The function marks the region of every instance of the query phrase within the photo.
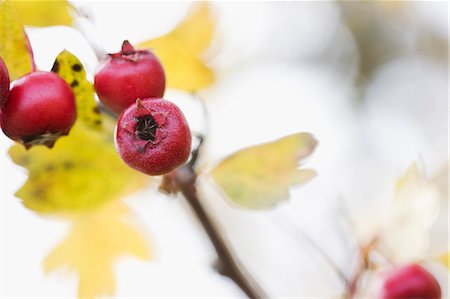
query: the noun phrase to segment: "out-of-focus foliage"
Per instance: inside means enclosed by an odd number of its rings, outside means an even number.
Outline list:
[[[308,169],[298,169],[299,163],[313,152],[317,144],[316,140],[308,133],[298,133],[283,138],[273,142],[254,146],[244,149],[226,158],[211,172],[214,179],[233,202],[242,207],[252,209],[266,209],[271,208],[281,201],[289,199],[289,187],[295,185],[306,183],[315,176],[315,171]]]
[[[62,0],[43,1],[41,0],[11,0],[11,5],[15,8],[22,23],[26,25],[41,27],[61,25],[71,26],[73,22],[72,14],[73,8],[68,1]]]
[[[28,73],[34,69],[34,63],[32,51],[28,38],[24,30],[23,25],[19,20],[14,9],[9,1],[0,1],[0,55],[3,59],[8,69],[11,81],[16,79],[27,73]]]
[[[192,92],[207,87],[213,83],[214,79],[214,74],[212,70],[207,67],[201,55],[210,45],[214,34],[215,23],[211,15],[209,6],[206,2],[202,2],[195,5],[185,19],[171,32],[161,37],[140,43],[138,48],[151,48],[160,59],[165,69],[168,87],[180,89]]]
[[[62,78],[71,86],[76,98],[77,114],[77,122],[86,125],[91,128],[100,129],[102,124],[102,117],[95,101],[95,92],[93,86],[86,78],[86,72],[78,59],[68,51],[64,50],[57,57],[53,66],[52,71],[57,73]]]
[[[94,207],[105,202],[115,200],[146,185],[148,180],[145,176],[127,167],[120,159],[114,147],[112,126],[101,127],[101,116],[95,104],[92,86],[85,78],[85,72],[78,59],[65,50],[58,57],[53,68],[74,88],[78,110],[77,121],[68,136],[60,138],[52,149],[42,146],[36,146],[26,151],[22,145],[14,145],[9,152],[11,157],[15,163],[28,169],[29,173],[28,181],[17,191],[16,195],[23,200],[24,205],[32,210],[44,213],[71,212]],[[104,116],[105,123],[113,123],[108,117]],[[73,84],[76,79],[79,85]]]
[[[359,72],[357,78],[358,83],[363,87],[371,81],[373,76],[377,71],[381,67],[390,61],[405,55],[418,54],[423,55],[447,64],[448,54],[448,41],[432,32],[417,26],[417,13],[414,13],[414,3],[411,1],[339,1],[343,20],[346,24],[352,35],[358,49],[359,59]]]
[[[444,254],[439,258],[440,260],[449,270],[450,272],[450,252]]]
[[[376,222],[368,221],[367,217],[361,224],[367,227],[361,231],[366,238],[369,234],[371,240],[376,240],[376,246],[390,261],[398,263],[403,263],[420,260],[426,253],[428,246],[429,234],[429,230],[435,219],[439,207],[440,195],[437,185],[430,180],[426,178],[414,162],[397,182],[394,196],[391,207],[387,210],[385,214],[378,216]]]
[[[44,262],[45,272],[64,269],[77,274],[79,278],[78,298],[95,298],[101,295],[113,295],[115,288],[115,281],[113,269],[114,264],[120,256],[129,255],[145,260],[151,259],[150,252],[147,242],[138,228],[130,220],[132,215],[126,206],[119,201],[113,201],[96,209],[83,213],[78,214],[73,217],[73,225],[68,235],[47,257]]]

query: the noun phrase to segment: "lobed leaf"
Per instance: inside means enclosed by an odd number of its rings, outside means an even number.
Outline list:
[[[205,1],[195,5],[187,16],[174,30],[167,34],[158,38],[140,43],[138,48],[151,48],[161,61],[166,73],[167,86],[192,92],[210,86],[214,81],[214,74],[212,70],[207,67],[201,55],[210,45],[214,35],[215,23],[211,16],[209,5]]]
[[[129,193],[146,185],[146,177],[126,166],[119,157],[114,147],[112,132],[89,130],[82,126],[75,126],[68,137],[61,137],[52,149],[42,146],[35,146],[28,150],[17,144],[10,148],[9,153],[15,163],[28,169],[28,178],[24,185],[17,191],[16,196],[22,199],[25,206],[30,209],[41,213],[72,212],[96,207],[100,204],[117,199]]]
[[[73,8],[68,1],[62,0],[45,1],[39,0],[11,0],[11,4],[16,10],[22,23],[26,25],[40,27],[62,25],[71,26],[73,22],[72,14],[74,9]]]
[[[44,269],[46,273],[59,269],[66,269],[70,272],[76,273],[79,279],[78,298],[95,298],[102,295],[112,296],[115,290],[115,281],[113,269],[114,264],[120,256],[127,255],[146,260],[150,259],[150,251],[147,243],[141,231],[136,225],[132,225],[132,215],[126,205],[117,200],[87,213],[79,214],[73,219],[73,225],[67,236],[46,258],[44,262]]]
[[[24,30],[23,24],[19,20],[15,10],[10,1],[0,1],[0,55],[3,59],[8,69],[11,80],[12,81],[34,70],[34,62],[32,50],[27,36]]]
[[[299,162],[311,154],[315,149],[317,142],[309,133],[298,133],[283,138],[273,142],[254,146],[244,149],[224,159],[218,166],[213,169],[212,174],[214,179],[233,202],[242,207],[252,209],[266,209],[271,208],[280,202],[289,198],[289,187],[305,183],[312,179],[315,175],[315,171],[308,169],[298,169]]]

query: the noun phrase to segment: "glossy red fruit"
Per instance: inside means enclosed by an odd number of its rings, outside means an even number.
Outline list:
[[[151,52],[147,50],[135,50],[128,41],[124,41],[121,52],[109,55],[101,62],[96,72],[94,79],[94,83],[95,89],[101,101],[109,110],[118,114],[124,109],[135,102],[138,98],[142,99],[147,98],[160,98],[164,95],[165,87],[165,76],[163,68],[157,57]]]
[[[10,80],[9,76],[8,71],[4,62],[0,56],[0,108],[4,105],[8,98],[10,85]]]
[[[167,173],[184,164],[190,155],[191,143],[191,133],[185,118],[180,109],[174,104],[163,99],[147,99],[143,100],[138,100],[133,104],[123,111],[119,117],[116,129],[116,148],[124,162],[132,168],[149,175],[161,175]]]
[[[68,134],[76,119],[76,108],[74,95],[69,85],[55,73],[49,72],[34,72],[28,74],[13,82],[10,92],[9,98],[2,109],[1,120],[1,127],[4,133],[12,139],[21,142],[27,148],[36,145],[41,144],[52,147],[57,139],[61,136]]]
[[[431,273],[430,273],[422,267],[416,264],[405,266],[394,270],[385,277],[379,298],[382,299],[441,299],[441,289],[438,282]]]

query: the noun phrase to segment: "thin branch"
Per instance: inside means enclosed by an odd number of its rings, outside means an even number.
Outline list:
[[[197,176],[194,170],[200,148],[203,143],[203,138],[200,137],[199,145],[193,153],[190,162],[175,171],[175,181],[178,189],[184,196],[199,220],[208,236],[219,258],[219,272],[233,280],[248,297],[254,299],[263,299],[268,297],[257,283],[245,269],[234,254],[230,244],[226,239],[222,231],[203,205],[201,200],[198,196],[196,185]]]

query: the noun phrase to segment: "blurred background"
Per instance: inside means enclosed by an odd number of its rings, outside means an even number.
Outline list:
[[[393,2],[313,1],[307,2],[210,2],[216,25],[214,39],[204,58],[217,75],[214,84],[201,92],[207,106],[209,127],[203,161],[215,161],[244,147],[273,140],[295,132],[311,132],[319,142],[319,147],[305,165],[318,171],[318,176],[306,186],[291,190],[291,200],[268,212],[254,212],[238,209],[229,204],[214,187],[207,176],[203,177],[201,193],[222,225],[241,260],[270,296],[276,298],[326,298],[339,296],[344,288],[330,267],[301,235],[306,231],[346,274],[351,277],[357,255],[356,237],[342,208],[343,202],[354,221],[370,222],[389,208],[396,181],[413,161],[417,161],[429,178],[448,170],[448,2]],[[126,200],[148,231],[155,257],[154,261],[146,262],[129,259],[120,260],[116,267],[118,298],[143,297],[186,297],[205,298],[244,297],[243,293],[229,280],[219,275],[211,267],[216,256],[205,234],[186,204],[179,198],[170,198],[151,189],[137,193]],[[26,179],[26,172],[12,163],[7,154],[11,141],[1,134],[1,186],[2,284],[4,297],[73,297],[77,287],[76,278],[57,275],[43,276],[42,259],[69,229],[65,223],[41,217],[24,208],[13,195]],[[135,43],[162,35],[173,29],[189,10],[190,2],[128,2],[97,1],[93,2],[74,2],[75,6],[93,18],[95,24],[82,24],[93,38],[109,52],[117,52],[125,38]],[[95,54],[79,32],[64,26],[43,29],[27,28],[38,68],[49,70],[57,54],[65,48],[80,58],[92,78],[97,63]],[[423,254],[448,252],[448,184],[444,182],[444,199],[436,216]],[[194,127],[199,119],[185,92],[168,90],[165,97],[179,104]],[[446,288],[447,269],[436,265],[429,265]]]

